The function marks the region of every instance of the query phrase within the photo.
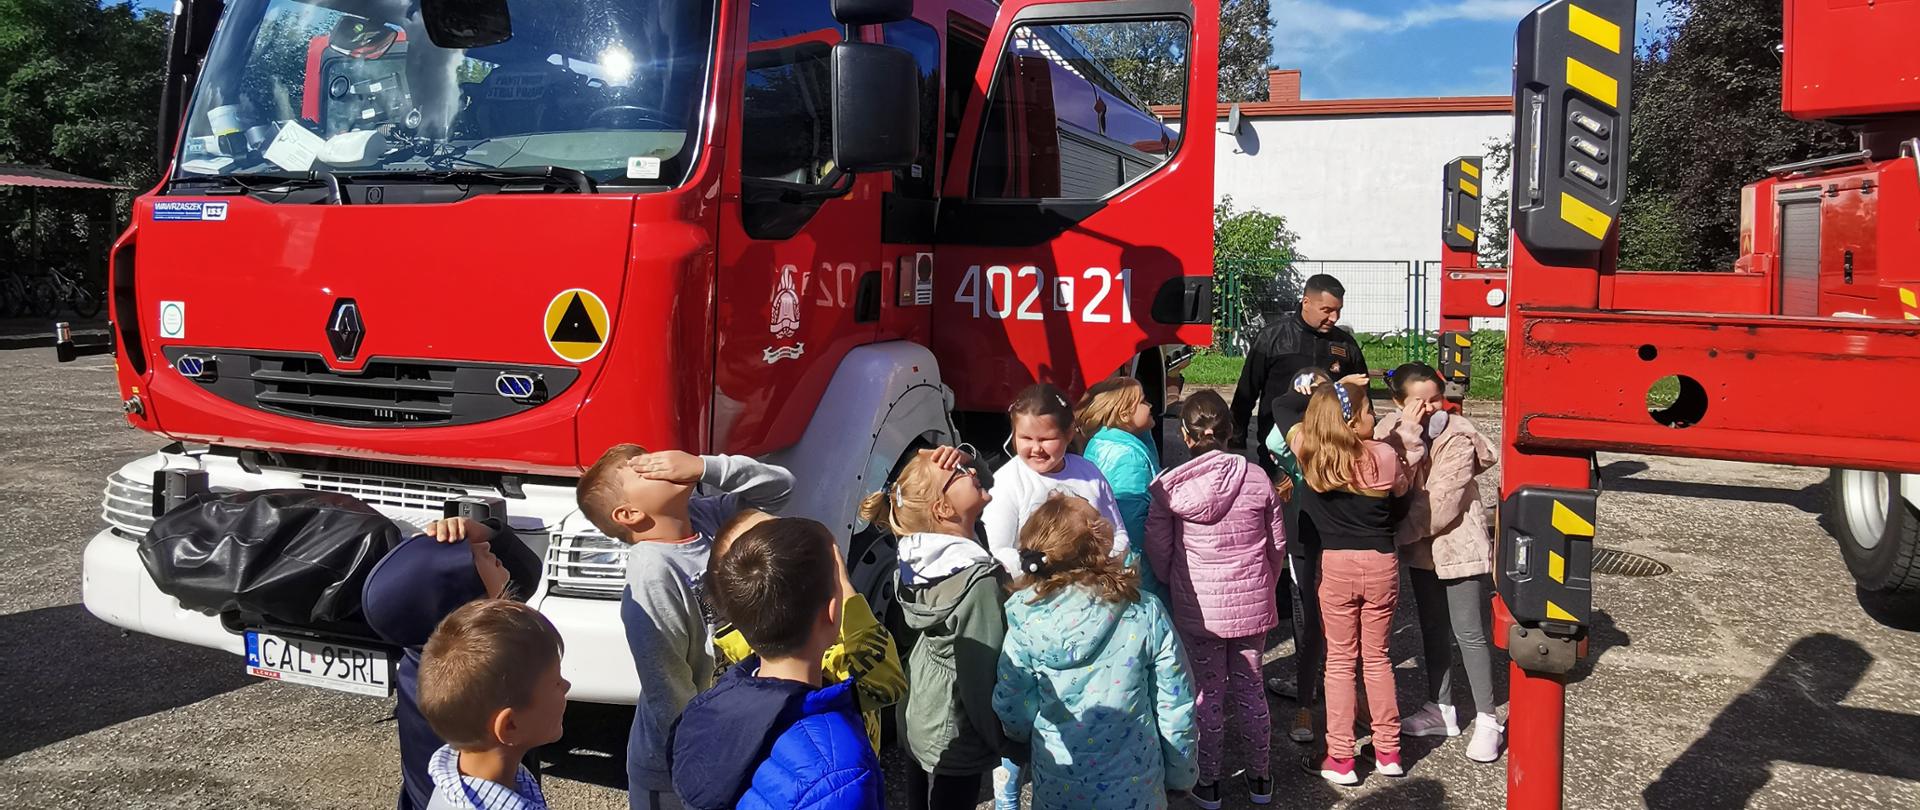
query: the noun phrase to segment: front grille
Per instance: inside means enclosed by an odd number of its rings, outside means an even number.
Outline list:
[[[317,354],[221,350],[174,346],[165,350],[174,372],[216,395],[247,407],[304,420],[354,426],[395,427],[426,427],[478,423],[517,414],[545,403],[567,389],[579,376],[576,368],[560,366],[532,366],[428,360],[373,358],[359,371],[334,370]],[[218,374],[205,374],[203,369],[218,369]],[[188,375],[198,367],[204,373]]]
[[[466,490],[426,483],[393,479],[303,472],[300,476],[301,487],[309,490],[349,495],[371,506],[396,509],[421,510],[440,513],[446,501],[469,494]]]
[[[102,518],[108,523],[114,532],[124,537],[137,540],[144,537],[154,522],[152,515],[152,487],[149,483],[132,480],[116,472],[110,476],[104,490]]]
[[[620,542],[597,534],[556,534],[551,537],[546,554],[547,577],[552,583],[550,593],[591,598],[618,599],[625,582],[627,546]]]
[[[255,399],[261,409],[324,421],[423,424],[443,424],[452,421],[456,366],[388,361],[369,362],[361,374],[336,373],[317,357],[259,357],[249,376],[258,384]]]

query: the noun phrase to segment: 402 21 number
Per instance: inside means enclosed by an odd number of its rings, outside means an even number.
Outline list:
[[[969,306],[972,317],[1029,321],[1045,320],[1046,312],[1063,312],[1086,323],[1131,323],[1132,273],[1127,268],[1116,272],[1100,267],[1087,268],[1077,276],[1044,270],[1036,266],[972,265],[967,269],[955,291],[954,303]],[[1076,289],[1082,281],[1090,293],[1082,302]]]

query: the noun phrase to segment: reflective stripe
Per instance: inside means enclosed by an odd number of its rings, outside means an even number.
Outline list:
[[[1569,31],[1615,54],[1621,53],[1621,29],[1619,25],[1592,13],[1577,5],[1569,4]]]
[[[1612,219],[1607,215],[1568,193],[1562,191],[1560,214],[1562,219],[1597,239],[1604,239]]]
[[[1480,177],[1480,170],[1476,165],[1468,161],[1460,161],[1460,171],[1467,176],[1477,179]]]
[[[1478,197],[1480,193],[1479,187],[1471,181],[1464,178],[1460,180],[1460,188],[1471,196]]]
[[[1618,90],[1618,80],[1570,56],[1566,60],[1566,83],[1573,88],[1616,110],[1619,108]]]

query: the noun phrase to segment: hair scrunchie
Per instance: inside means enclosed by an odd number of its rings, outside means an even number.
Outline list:
[[[1039,576],[1044,573],[1048,562],[1046,555],[1042,552],[1030,549],[1020,549],[1018,553],[1022,569],[1026,574]]]

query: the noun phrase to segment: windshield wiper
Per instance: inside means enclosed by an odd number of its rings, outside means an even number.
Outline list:
[[[231,193],[245,193],[249,194],[280,191],[289,191],[317,187],[324,184],[324,180],[311,174],[245,173],[239,174],[175,176],[170,182],[170,186],[206,187],[210,190]]]
[[[413,171],[360,172],[338,174],[341,180],[349,183],[373,180],[466,184],[479,183],[500,184],[523,180],[545,180],[547,185],[563,184],[578,193],[589,194],[594,192],[597,186],[591,177],[581,170],[568,167],[546,165],[497,168],[445,168],[421,172]]]

